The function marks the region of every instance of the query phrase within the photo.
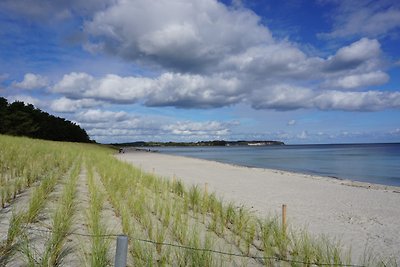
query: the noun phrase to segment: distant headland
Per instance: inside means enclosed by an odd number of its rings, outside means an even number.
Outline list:
[[[236,141],[215,140],[211,141],[187,142],[146,142],[142,141],[123,143],[115,143],[110,145],[121,147],[156,147],[179,146],[260,146],[281,145],[285,145],[284,142],[278,141],[246,141],[242,140]]]

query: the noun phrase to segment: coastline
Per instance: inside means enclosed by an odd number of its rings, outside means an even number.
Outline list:
[[[278,173],[285,173],[289,175],[299,175],[308,177],[311,179],[318,179],[327,180],[328,182],[335,181],[342,185],[356,187],[360,187],[369,189],[384,190],[391,191],[395,193],[400,193],[400,186],[389,185],[367,182],[352,180],[348,178],[335,176],[323,175],[311,173],[271,168],[260,167],[247,165],[243,165],[208,159],[199,158],[190,156],[176,155],[159,151],[154,149],[153,147],[147,148],[126,147],[123,152],[132,153],[138,152],[151,153],[159,153],[163,155],[167,155],[176,157],[181,158],[185,158],[192,159],[209,162],[214,162],[219,163],[225,165],[245,168],[252,169],[257,169],[266,170]],[[380,142],[376,144],[381,144]]]
[[[218,197],[222,197],[226,201],[233,201],[238,205],[244,205],[260,216],[279,216],[282,203],[288,206],[288,221],[296,229],[305,228],[314,235],[327,235],[333,240],[339,241],[346,247],[351,249],[354,262],[358,262],[366,249],[371,249],[378,255],[386,258],[392,256],[400,263],[400,210],[398,206],[400,202],[400,188],[398,187],[356,182],[306,174],[294,173],[285,171],[247,167],[187,157],[139,151],[126,151],[126,153],[116,155],[116,157],[148,172],[170,179],[175,176],[189,186],[195,184],[202,186],[207,183],[210,192],[215,191]]]

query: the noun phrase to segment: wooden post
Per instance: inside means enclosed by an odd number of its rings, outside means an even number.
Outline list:
[[[176,175],[174,172],[173,177],[172,181],[174,185],[176,181]]]
[[[154,176],[155,172],[155,168],[152,168],[152,173]]]
[[[115,267],[126,267],[127,263],[127,259],[128,241],[128,237],[125,235],[119,235],[117,238],[116,250],[115,259]]]
[[[286,206],[287,208],[286,204],[283,204],[282,207],[282,228],[285,235],[286,235]]]
[[[204,195],[207,196],[208,192],[208,183],[205,183],[204,191]]]

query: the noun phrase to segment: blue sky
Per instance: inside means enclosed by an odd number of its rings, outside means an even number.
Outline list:
[[[29,102],[50,113],[70,119],[85,128],[91,137],[99,142],[158,141],[183,141],[255,139],[280,140],[289,144],[314,143],[400,142],[400,2],[387,0],[378,1],[300,0],[276,1],[238,0],[198,0],[194,1],[166,0],[153,1],[143,0],[5,0],[0,2],[0,95],[12,101],[17,100]]]

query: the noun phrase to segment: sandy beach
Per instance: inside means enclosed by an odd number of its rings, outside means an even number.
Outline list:
[[[362,183],[354,183],[349,181],[274,170],[244,167],[191,158],[139,151],[117,154],[118,159],[131,163],[147,172],[153,172],[157,175],[170,179],[175,176],[187,185],[196,184],[203,186],[207,182],[209,191],[214,191],[226,201],[233,201],[238,205],[244,205],[250,208],[260,216],[279,215],[283,204],[287,204],[287,215],[289,223],[296,229],[305,228],[314,235],[324,234],[335,240],[339,240],[346,247],[351,247],[353,261],[357,263],[367,249],[372,249],[377,256],[381,256],[386,258],[392,256],[400,263],[400,187],[388,187]]]

